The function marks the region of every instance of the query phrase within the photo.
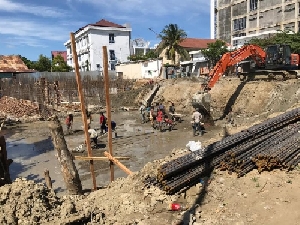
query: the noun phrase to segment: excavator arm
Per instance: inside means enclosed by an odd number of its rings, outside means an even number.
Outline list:
[[[220,78],[223,75],[227,68],[236,64],[249,57],[251,57],[256,63],[259,67],[263,67],[265,62],[266,53],[265,52],[261,47],[254,45],[245,45],[237,50],[232,52],[225,53],[215,66],[210,72],[209,75],[209,79],[208,83],[205,88],[206,89],[210,90]]]

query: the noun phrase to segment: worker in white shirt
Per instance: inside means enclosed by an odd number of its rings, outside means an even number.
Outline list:
[[[192,124],[193,128],[193,135],[196,136],[196,132],[199,131],[199,134],[202,135],[201,127],[201,123],[202,115],[199,111],[199,108],[196,108],[192,115],[193,125]]]
[[[89,135],[90,133],[90,137],[91,141],[93,141],[95,145],[96,146],[97,146],[98,132],[97,134],[96,130],[90,128],[88,131]]]

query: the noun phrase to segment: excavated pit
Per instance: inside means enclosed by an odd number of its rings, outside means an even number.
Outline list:
[[[216,170],[206,177],[201,178],[197,184],[182,194],[168,196],[158,188],[154,187],[145,188],[143,182],[147,176],[156,174],[160,165],[171,160],[188,153],[185,146],[189,140],[200,141],[204,146],[222,139],[224,126],[229,134],[236,133],[264,120],[269,117],[273,117],[292,108],[299,107],[299,80],[275,81],[256,81],[242,82],[236,78],[222,78],[211,91],[211,114],[215,121],[215,126],[206,124],[206,133],[201,137],[192,137],[192,132],[190,124],[190,117],[193,108],[191,102],[192,95],[199,90],[200,84],[196,80],[180,79],[163,81],[153,101],[162,102],[168,107],[169,101],[174,102],[176,110],[184,115],[183,122],[176,126],[177,130],[169,132],[148,132],[149,124],[140,125],[139,120],[139,114],[135,112],[120,112],[114,118],[123,129],[117,134],[124,137],[115,141],[115,154],[120,156],[129,155],[133,160],[123,161],[126,166],[134,171],[134,175],[128,177],[116,168],[117,180],[105,188],[109,179],[108,163],[104,162],[100,163],[96,173],[99,178],[99,185],[103,188],[90,194],[82,196],[64,196],[64,187],[59,170],[50,170],[54,183],[55,190],[59,196],[38,183],[44,182],[42,175],[43,171],[38,171],[36,165],[43,165],[43,160],[53,160],[53,165],[56,164],[53,150],[51,146],[46,128],[46,121],[41,121],[17,125],[7,133],[9,145],[16,155],[19,149],[19,171],[14,176],[24,175],[29,181],[22,179],[17,179],[11,184],[0,187],[0,224],[181,224],[245,224],[297,224],[299,217],[297,210],[300,206],[299,188],[300,184],[298,168],[290,172],[276,171],[259,173],[255,170],[241,178]],[[88,166],[78,163],[82,181],[86,189],[92,185],[89,177]],[[168,211],[170,202],[178,202],[192,208],[186,211],[178,212]],[[70,148],[78,146],[82,141],[83,134],[79,132],[78,137],[66,136],[67,142]],[[127,93],[126,106],[136,107],[139,100],[136,94]],[[30,148],[22,148],[23,144],[33,144],[38,158],[26,157],[25,150],[32,154]],[[229,109],[232,109],[232,123],[227,122]],[[104,148],[94,151],[95,155],[103,155]],[[98,116],[94,117],[93,126],[98,126]],[[124,126],[126,119],[131,121],[129,127]],[[102,137],[101,144],[106,145],[106,137]],[[46,158],[45,153],[52,154],[52,158]],[[78,129],[80,129],[80,118],[78,118]]]

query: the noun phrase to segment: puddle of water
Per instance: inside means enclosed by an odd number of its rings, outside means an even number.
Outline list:
[[[10,166],[10,174],[12,181],[19,177],[23,177],[29,180],[33,180],[36,182],[44,182],[44,172],[47,168],[50,172],[50,174],[53,184],[53,189],[57,192],[61,192],[65,191],[65,187],[62,175],[61,176],[60,166],[57,159],[56,159],[54,150],[48,151],[42,151],[36,148],[34,144],[26,143],[25,140],[13,140],[7,139],[7,150],[8,158],[13,159],[13,162]]]

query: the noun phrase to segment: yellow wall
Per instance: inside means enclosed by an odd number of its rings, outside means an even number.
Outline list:
[[[166,54],[166,49],[164,49],[159,56],[160,57],[162,58],[162,63],[165,64],[170,63],[168,64],[173,64],[172,60],[168,60]],[[179,64],[179,60],[180,58],[178,54],[176,52],[175,55],[175,64]]]
[[[126,79],[140,79],[142,76],[142,64],[140,63],[133,63],[131,64],[123,64],[116,66],[116,69],[117,73],[122,72],[123,74],[123,78]]]

